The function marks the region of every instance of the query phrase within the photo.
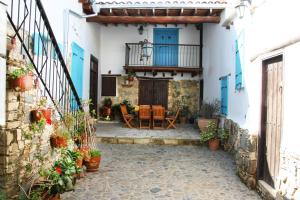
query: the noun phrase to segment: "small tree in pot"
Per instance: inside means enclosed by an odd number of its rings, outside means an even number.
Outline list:
[[[227,131],[223,129],[219,129],[215,123],[213,122],[209,122],[207,128],[203,131],[200,134],[200,141],[203,143],[208,142],[209,149],[213,151],[219,150],[220,142],[227,139],[228,137],[228,133]]]
[[[198,121],[198,125],[200,129],[200,131],[205,131],[205,130],[210,122],[214,122],[216,125],[218,122],[217,116],[219,115],[220,111],[220,101],[216,100],[215,100],[211,102],[203,102],[201,107],[200,109]]]

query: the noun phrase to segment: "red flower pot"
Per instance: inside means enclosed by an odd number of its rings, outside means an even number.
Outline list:
[[[218,139],[213,139],[209,140],[209,144],[208,142],[209,148],[210,150],[215,151],[219,149],[220,144],[220,140]]]
[[[102,156],[99,156],[95,157],[91,157],[89,161],[85,161],[85,165],[87,169],[88,172],[93,172],[98,171],[100,165],[101,157]]]
[[[33,82],[34,82],[32,74],[28,74],[26,75],[25,75],[21,77],[16,79],[12,79],[12,77],[9,81],[9,85],[10,83],[11,88],[17,89],[17,90],[22,92],[27,91],[32,89],[34,84]]]

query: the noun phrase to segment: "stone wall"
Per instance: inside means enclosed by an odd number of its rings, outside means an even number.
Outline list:
[[[32,131],[30,117],[30,111],[36,108],[40,98],[41,90],[36,87],[29,91],[21,92],[10,89],[8,79],[6,78],[7,82],[6,95],[6,118],[5,125],[0,127],[0,189],[2,189],[6,192],[9,199],[16,199],[20,190],[20,186],[27,187],[35,177],[38,177],[38,171],[42,165],[44,167],[50,166],[60,153],[52,149],[50,145],[50,136],[53,131],[53,125],[46,124],[45,129],[40,132],[36,132]],[[7,72],[10,72],[12,69],[26,65],[27,61],[23,59],[23,55],[20,54],[20,43],[17,41],[16,47],[9,54],[7,60]]]
[[[229,139],[225,146],[225,150],[233,154],[234,155],[237,167],[237,173],[243,182],[251,189],[255,189],[257,184],[256,181],[257,159],[257,135],[250,135],[248,131],[240,128],[238,124],[229,119],[223,118],[221,120],[222,125],[225,129],[229,130]]]
[[[199,93],[200,95],[199,88],[199,81],[189,80],[179,80],[181,81],[169,80],[168,102],[169,106],[168,109],[175,111],[179,103],[183,101],[185,105],[188,105],[192,114],[196,114],[199,109]],[[117,79],[117,97],[111,97],[113,104],[122,102],[125,99],[129,100],[133,105],[138,105],[139,80],[136,77],[133,82],[129,86],[125,84],[125,77],[120,75]],[[102,101],[106,97],[102,97]]]
[[[283,198],[285,199],[293,199],[297,200],[300,199],[300,155],[299,155],[292,153],[286,152],[282,152],[281,155],[280,163],[279,176],[277,182],[276,188],[278,188],[278,192],[277,196],[285,197]]]

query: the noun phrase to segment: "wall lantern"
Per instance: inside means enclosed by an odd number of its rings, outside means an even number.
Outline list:
[[[251,0],[240,0],[239,4],[235,7],[237,10],[239,18],[242,19],[244,17],[246,8],[247,6],[245,2],[246,2],[250,3],[248,4],[251,5]]]
[[[144,60],[142,59],[145,58],[146,58],[148,62],[149,57],[150,58],[152,54],[153,45],[152,47],[152,45],[146,38],[144,41],[140,41],[139,43],[141,46],[142,53],[141,54],[140,61]]]
[[[141,25],[138,29],[139,34],[142,35],[144,31],[143,25],[142,27]]]

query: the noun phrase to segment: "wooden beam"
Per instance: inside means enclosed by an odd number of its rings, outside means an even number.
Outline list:
[[[154,24],[188,24],[209,23],[219,23],[220,21],[220,17],[218,16],[149,16],[145,17],[141,16],[95,16],[93,17],[87,18],[87,22],[108,23],[115,24],[115,23],[136,24],[141,24],[145,23]]]
[[[150,72],[154,72],[152,71],[161,72],[169,72],[174,73],[174,71],[176,76],[177,72],[179,73],[193,73],[197,75],[202,73],[202,68],[184,67],[175,67],[169,66],[171,67],[163,66],[154,66],[150,67],[146,66],[124,66],[123,68],[126,70],[130,71],[139,72],[145,72],[143,73]]]

